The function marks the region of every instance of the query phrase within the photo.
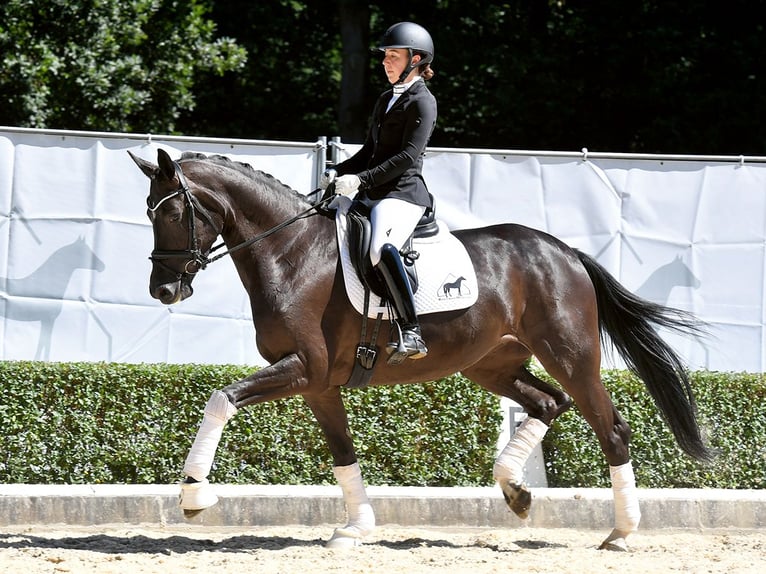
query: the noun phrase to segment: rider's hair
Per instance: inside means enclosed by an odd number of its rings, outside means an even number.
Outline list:
[[[431,67],[430,62],[418,67],[419,75],[425,80],[430,80],[435,74],[434,70]]]

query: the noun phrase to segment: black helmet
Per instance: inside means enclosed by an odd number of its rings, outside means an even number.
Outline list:
[[[432,38],[426,29],[419,25],[411,22],[400,22],[389,27],[381,39],[378,49],[382,51],[392,48],[402,48],[409,49],[411,54],[416,53],[420,54],[422,58],[418,65],[422,65],[433,61],[434,49]]]

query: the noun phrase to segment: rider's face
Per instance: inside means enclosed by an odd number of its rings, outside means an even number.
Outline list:
[[[382,63],[389,82],[394,85],[397,82],[401,74],[409,64],[409,52],[407,49],[393,48],[385,49],[385,54]],[[420,59],[420,55],[416,55],[412,58],[415,63]]]

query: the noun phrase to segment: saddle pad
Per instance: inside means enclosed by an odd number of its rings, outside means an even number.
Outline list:
[[[463,244],[452,235],[444,222],[438,220],[439,232],[431,237],[414,239],[412,248],[420,254],[416,263],[419,285],[414,297],[416,312],[420,315],[468,308],[476,302],[478,295],[478,286],[473,265]],[[352,201],[347,197],[337,197],[331,206],[336,209],[336,220],[337,238],[347,295],[355,309],[362,315],[364,308],[364,288],[353,267],[348,247],[346,214]],[[381,312],[384,319],[390,320],[388,309],[385,305],[381,306],[381,300],[375,293],[371,293],[368,316],[373,319]]]

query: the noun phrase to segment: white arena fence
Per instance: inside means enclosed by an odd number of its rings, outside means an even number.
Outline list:
[[[149,297],[148,284],[153,239],[144,204],[149,182],[128,156],[127,150],[155,162],[160,146],[176,158],[183,150],[222,154],[269,173],[300,192],[312,192],[328,156],[341,159],[356,149],[338,141],[294,142],[231,140],[150,135],[0,128],[0,360],[21,360],[265,364],[256,351],[248,299],[230,260],[224,258],[195,278],[195,297],[168,308]],[[710,325],[710,339],[688,340],[670,333],[664,333],[693,369],[763,372],[766,360],[766,157],[654,155],[430,148],[425,163],[425,176],[437,203],[437,215],[454,229],[511,221],[544,230],[594,256],[629,289],[650,300],[691,311]]]

